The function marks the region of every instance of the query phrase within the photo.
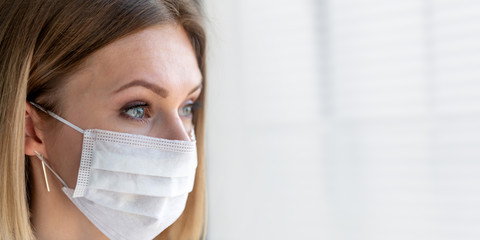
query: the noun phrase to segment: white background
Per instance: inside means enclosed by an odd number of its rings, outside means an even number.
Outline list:
[[[209,221],[207,240],[265,239],[380,240],[389,239],[480,239],[480,1],[414,0],[395,1],[379,0],[354,1],[340,0],[254,0],[204,0],[208,20],[207,25],[209,33],[207,135]]]

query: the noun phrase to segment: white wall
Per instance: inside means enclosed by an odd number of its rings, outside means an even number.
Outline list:
[[[480,78],[480,2],[473,0],[364,0],[303,0],[295,1],[277,0],[204,0],[209,19],[209,56],[207,145],[209,192],[209,240],[254,239],[403,240],[461,240],[480,239]]]
[[[320,126],[320,106],[317,38],[315,31],[314,11],[311,7],[312,1],[239,1],[214,0],[205,2],[209,18],[209,63],[208,92],[208,143],[209,217],[208,240],[240,239],[317,239],[323,234],[322,183],[320,155],[321,149]]]

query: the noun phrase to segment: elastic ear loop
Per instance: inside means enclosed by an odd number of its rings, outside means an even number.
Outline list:
[[[39,105],[35,103],[30,101],[30,103],[38,109],[44,112],[58,120],[63,123],[69,126],[79,132],[83,134],[84,132],[84,130],[77,126],[71,123],[54,113],[45,109]]]
[[[41,160],[42,164],[43,171],[46,185],[48,193],[49,191],[50,193],[50,189],[47,177],[45,166],[54,174],[65,187],[67,187],[66,183],[62,180],[58,174],[46,163],[42,155],[36,151],[34,151],[34,152],[39,159]]]
[[[39,105],[31,101],[29,101],[33,106],[51,116],[61,122],[69,126],[75,130],[83,134],[84,130],[75,125],[71,123],[54,113],[45,109]],[[65,187],[69,187],[67,185],[53,169],[46,162],[41,154],[36,151],[34,151],[36,155],[42,162],[42,166],[45,180],[48,193],[49,191],[50,193],[50,189],[47,177],[45,166],[46,165],[49,169],[61,182]]]

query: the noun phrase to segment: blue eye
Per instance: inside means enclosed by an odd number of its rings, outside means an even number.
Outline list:
[[[128,108],[124,110],[124,113],[130,117],[138,119],[140,119],[144,118],[147,113],[146,105],[136,105],[138,106],[133,106]]]
[[[183,117],[188,117],[188,118],[192,116],[193,110],[193,104],[190,104],[186,105],[179,110],[179,115]]]
[[[202,106],[202,102],[198,101],[192,102],[193,101],[189,101],[189,103],[183,106],[178,112],[181,117],[192,118],[195,111],[201,108]]]

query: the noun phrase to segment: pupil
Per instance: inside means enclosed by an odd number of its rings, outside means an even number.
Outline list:
[[[143,116],[143,109],[139,108],[137,108],[135,112],[135,116],[138,118],[144,117]]]

